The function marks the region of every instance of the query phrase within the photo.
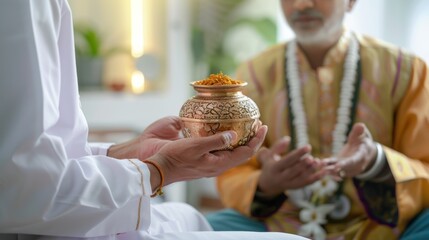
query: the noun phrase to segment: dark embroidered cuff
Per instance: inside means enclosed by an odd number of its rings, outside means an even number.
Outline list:
[[[255,195],[253,201],[251,205],[251,215],[254,217],[261,218],[265,218],[270,216],[276,212],[282,205],[283,203],[287,198],[287,196],[283,193],[277,196],[267,198],[265,195],[264,197],[262,193],[258,188],[255,193]]]
[[[395,186],[379,183],[368,181],[362,181],[355,178],[354,177],[353,181],[357,190],[360,199],[369,217],[375,221],[381,224],[387,225],[391,227],[395,227],[398,223],[398,212],[399,212],[396,200],[396,193]]]

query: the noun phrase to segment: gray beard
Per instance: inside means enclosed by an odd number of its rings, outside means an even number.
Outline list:
[[[316,32],[300,34],[295,32],[297,42],[306,45],[317,45],[322,43],[331,42],[333,38],[341,37],[342,33],[337,36],[336,36],[338,29],[337,27],[325,28],[323,28]],[[344,28],[341,27],[339,31],[342,32]]]

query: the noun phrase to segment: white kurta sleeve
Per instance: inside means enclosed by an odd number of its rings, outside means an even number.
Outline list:
[[[93,155],[87,141],[87,124],[80,108],[77,85],[73,37],[73,30],[70,10],[66,0],[6,0],[0,2],[0,153],[0,233],[15,233],[83,237],[106,235],[148,228],[150,221],[150,206],[149,201],[151,192],[148,167],[137,160],[118,160],[100,155]]]
[[[107,154],[109,147],[113,145],[113,143],[108,143],[92,142],[93,143],[89,143],[89,144],[91,151],[92,155],[107,155]]]

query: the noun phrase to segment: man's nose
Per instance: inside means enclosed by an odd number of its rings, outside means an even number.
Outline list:
[[[314,1],[312,0],[295,0],[294,3],[294,8],[299,11],[301,11],[309,8],[313,8],[314,6]]]

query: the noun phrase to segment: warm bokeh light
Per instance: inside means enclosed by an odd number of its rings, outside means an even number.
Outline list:
[[[143,34],[144,36],[143,25],[143,0],[130,0],[131,14],[131,48],[132,56],[136,58],[137,58],[143,55],[144,51],[144,39]]]
[[[131,79],[131,84],[132,92],[136,94],[140,94],[140,93],[144,92],[145,88],[145,79],[143,73],[137,70],[133,72]]]

